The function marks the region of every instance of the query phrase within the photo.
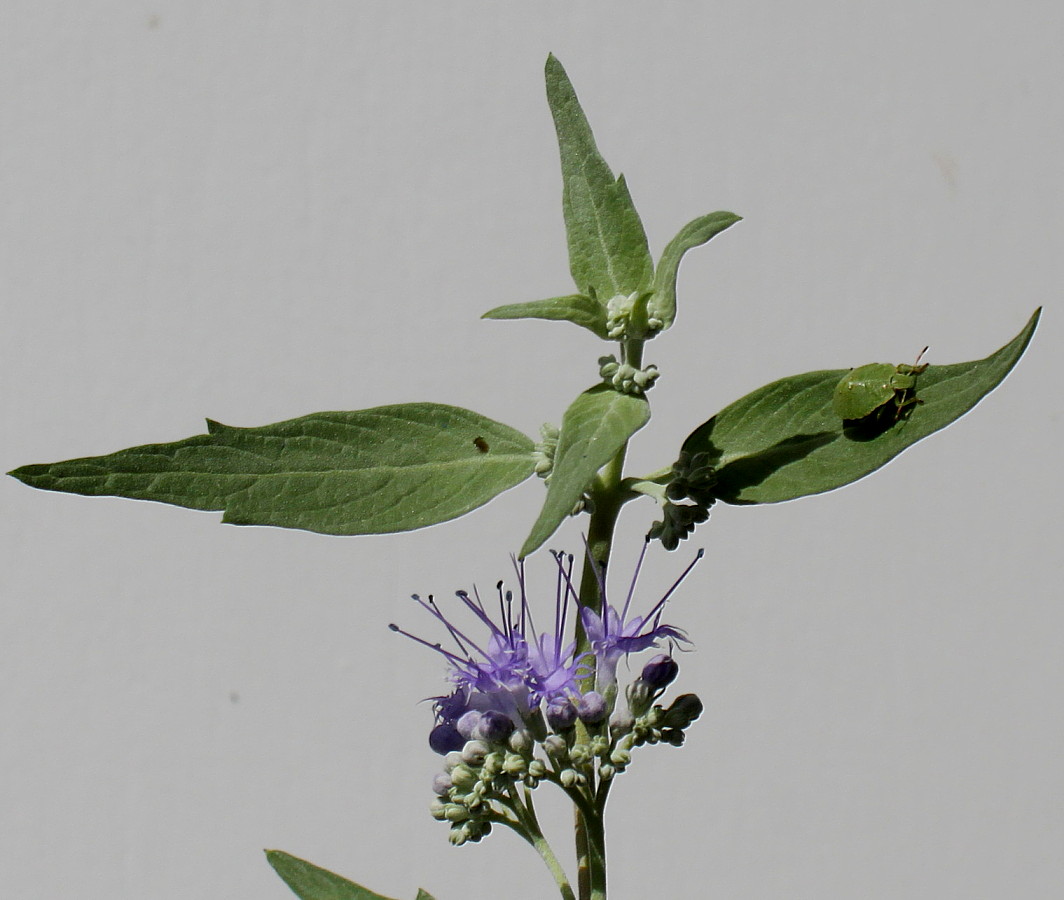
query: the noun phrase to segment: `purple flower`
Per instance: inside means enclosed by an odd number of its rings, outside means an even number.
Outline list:
[[[537,632],[528,600],[523,562],[514,561],[519,596],[497,583],[498,608],[492,616],[475,587],[472,596],[464,591],[455,592],[462,605],[487,632],[487,639],[479,642],[445,616],[431,595],[426,600],[414,594],[413,600],[437,619],[449,634],[454,650],[413,635],[393,624],[388,627],[440,653],[448,661],[449,677],[456,689],[450,696],[433,698],[438,723],[457,726],[457,720],[470,711],[503,713],[522,728],[543,703],[554,697],[579,694],[577,682],[591,670],[575,653],[575,642],[565,640],[571,598],[575,598],[571,582],[573,557],[554,553],[557,568],[554,617],[549,629]]]
[[[602,692],[616,683],[616,666],[622,656],[660,646],[659,642],[666,639],[682,644],[690,643],[683,630],[661,622],[661,615],[668,599],[705,553],[701,550],[672,586],[647,614],[630,617],[630,609],[638,577],[649,544],[648,540],[644,545],[635,569],[624,605],[620,612],[607,602],[605,582],[601,570],[597,570],[600,590],[601,604],[599,611],[585,606],[581,611],[581,619],[596,661],[596,686]]]

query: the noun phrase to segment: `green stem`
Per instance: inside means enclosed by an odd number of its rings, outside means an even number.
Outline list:
[[[587,551],[582,570],[578,601],[579,607],[597,607],[601,600],[599,588],[599,573],[605,579],[616,525],[621,507],[631,494],[622,487],[623,468],[627,450],[627,441],[603,469],[591,490],[594,511],[591,515],[587,535]],[[580,900],[606,900],[605,838],[602,807],[587,814],[574,806],[575,841],[578,865],[578,885]],[[631,339],[622,345],[622,359],[635,367],[641,366],[644,341]],[[578,615],[576,628],[577,656],[590,650],[589,642]],[[595,674],[591,673],[582,682],[581,689],[587,691],[595,686]]]
[[[527,807],[514,790],[510,791],[511,798],[510,809],[517,821],[501,816],[495,820],[508,826],[530,844],[537,852],[546,865],[555,881],[563,900],[576,900],[576,896],[562,866],[539,827],[530,798]]]

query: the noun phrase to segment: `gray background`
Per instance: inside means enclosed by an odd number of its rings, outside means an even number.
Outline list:
[[[685,221],[713,209],[733,209],[746,220],[683,263],[679,326],[647,349],[665,373],[653,396],[655,420],[631,451],[633,471],[667,463],[690,428],[747,391],[786,374],[877,360],[908,361],[927,343],[933,364],[981,358],[1011,338],[1040,303],[1048,306],[1039,335],[1015,374],[973,414],[850,489],[777,507],[722,509],[679,554],[653,553],[640,594],[650,604],[701,544],[709,551],[670,613],[698,644],[682,661],[681,688],[698,691],[708,707],[684,750],[647,749],[611,799],[613,898],[1046,898],[1060,896],[1064,841],[1059,450],[1064,14],[1059,2],[721,3],[6,2],[0,4],[0,265],[3,469],[199,434],[203,417],[252,426],[317,411],[426,399],[471,407],[533,434],[594,379],[597,341],[566,325],[478,321],[489,306],[569,292],[556,151],[541,75],[548,50],[566,63],[609,162],[626,173],[656,254]],[[282,847],[395,896],[544,898],[553,889],[537,858],[508,833],[456,851],[425,811],[436,760],[424,744],[431,713],[417,701],[440,690],[439,661],[385,630],[390,620],[427,632],[407,594],[494,584],[525,535],[543,488],[530,482],[463,520],[408,535],[355,539],[218,525],[218,517],[156,505],[35,492],[3,479],[0,623],[0,884],[17,898],[284,898],[258,848]],[[632,506],[616,552],[623,577],[654,510]],[[568,812],[542,798],[562,850]],[[579,525],[570,522],[551,544],[579,548]]]

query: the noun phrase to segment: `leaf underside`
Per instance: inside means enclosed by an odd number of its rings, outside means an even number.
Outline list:
[[[580,394],[567,410],[562,421],[555,458],[545,503],[520,553],[522,558],[535,551],[549,538],[572,511],[600,469],[609,462],[634,433],[644,426],[651,416],[646,398],[621,393],[605,385],[598,385]]]
[[[28,485],[43,489],[90,495],[107,495],[167,503],[202,510],[223,510],[225,523],[276,526],[340,535],[388,533],[415,529],[461,516],[531,475],[533,442],[518,431],[469,410],[433,403],[410,403],[351,412],[324,412],[256,428],[235,428],[208,420],[209,433],[173,443],[137,446],[108,455],[23,467],[9,473]]]
[[[732,504],[775,503],[827,491],[852,483],[884,465],[908,447],[961,417],[999,384],[1018,361],[1032,337],[1040,314],[1038,309],[1018,336],[984,360],[929,367],[917,379],[916,396],[921,402],[912,404],[899,419],[872,426],[866,422],[843,421],[831,410],[835,387],[849,369],[818,371],[785,378],[755,390],[729,406],[694,431],[682,445],[689,453],[708,452],[717,468],[717,496]]]
[[[388,898],[368,890],[333,873],[282,851],[266,850],[267,860],[281,878],[301,900],[388,900]],[[426,891],[419,890],[416,900],[434,900]]]

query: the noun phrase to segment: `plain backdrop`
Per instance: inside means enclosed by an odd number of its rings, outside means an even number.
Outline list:
[[[656,254],[688,219],[721,208],[746,218],[682,264],[678,325],[646,349],[664,373],[652,395],[654,420],[631,448],[632,472],[667,465],[694,426],[748,391],[786,374],[879,361],[909,362],[926,343],[932,364],[982,358],[1013,337],[1038,305],[1047,306],[1038,335],[1013,375],[970,415],[846,490],[768,508],[723,508],[676,554],[652,551],[638,596],[649,606],[702,545],[708,556],[675,599],[668,620],[688,629],[698,648],[681,658],[680,689],[699,692],[707,708],[684,747],[643,750],[611,796],[612,897],[816,898],[1057,898],[1064,880],[1064,672],[1060,509],[1064,8],[1058,2],[459,2],[297,2],[293,0],[4,0],[0,5],[0,382],[3,470],[202,433],[204,417],[253,426],[319,411],[428,399],[472,408],[533,435],[596,378],[597,340],[567,324],[480,321],[492,305],[570,293],[556,148],[541,77],[550,50],[566,64],[609,163],[626,174]],[[425,745],[432,714],[422,699],[442,691],[440,660],[387,631],[389,621],[431,632],[407,595],[493,585],[524,538],[544,493],[533,480],[456,522],[405,535],[355,538],[219,525],[220,516],[152,504],[44,493],[0,480],[0,885],[8,897],[267,900],[289,896],[260,854],[277,846],[395,896],[546,898],[555,890],[537,857],[509,833],[457,850],[426,812],[438,760]],[[623,584],[654,511],[650,502],[630,507],[616,547],[616,576]],[[545,817],[567,859],[569,814],[542,789]],[[571,521],[550,544],[579,550],[580,522]]]

